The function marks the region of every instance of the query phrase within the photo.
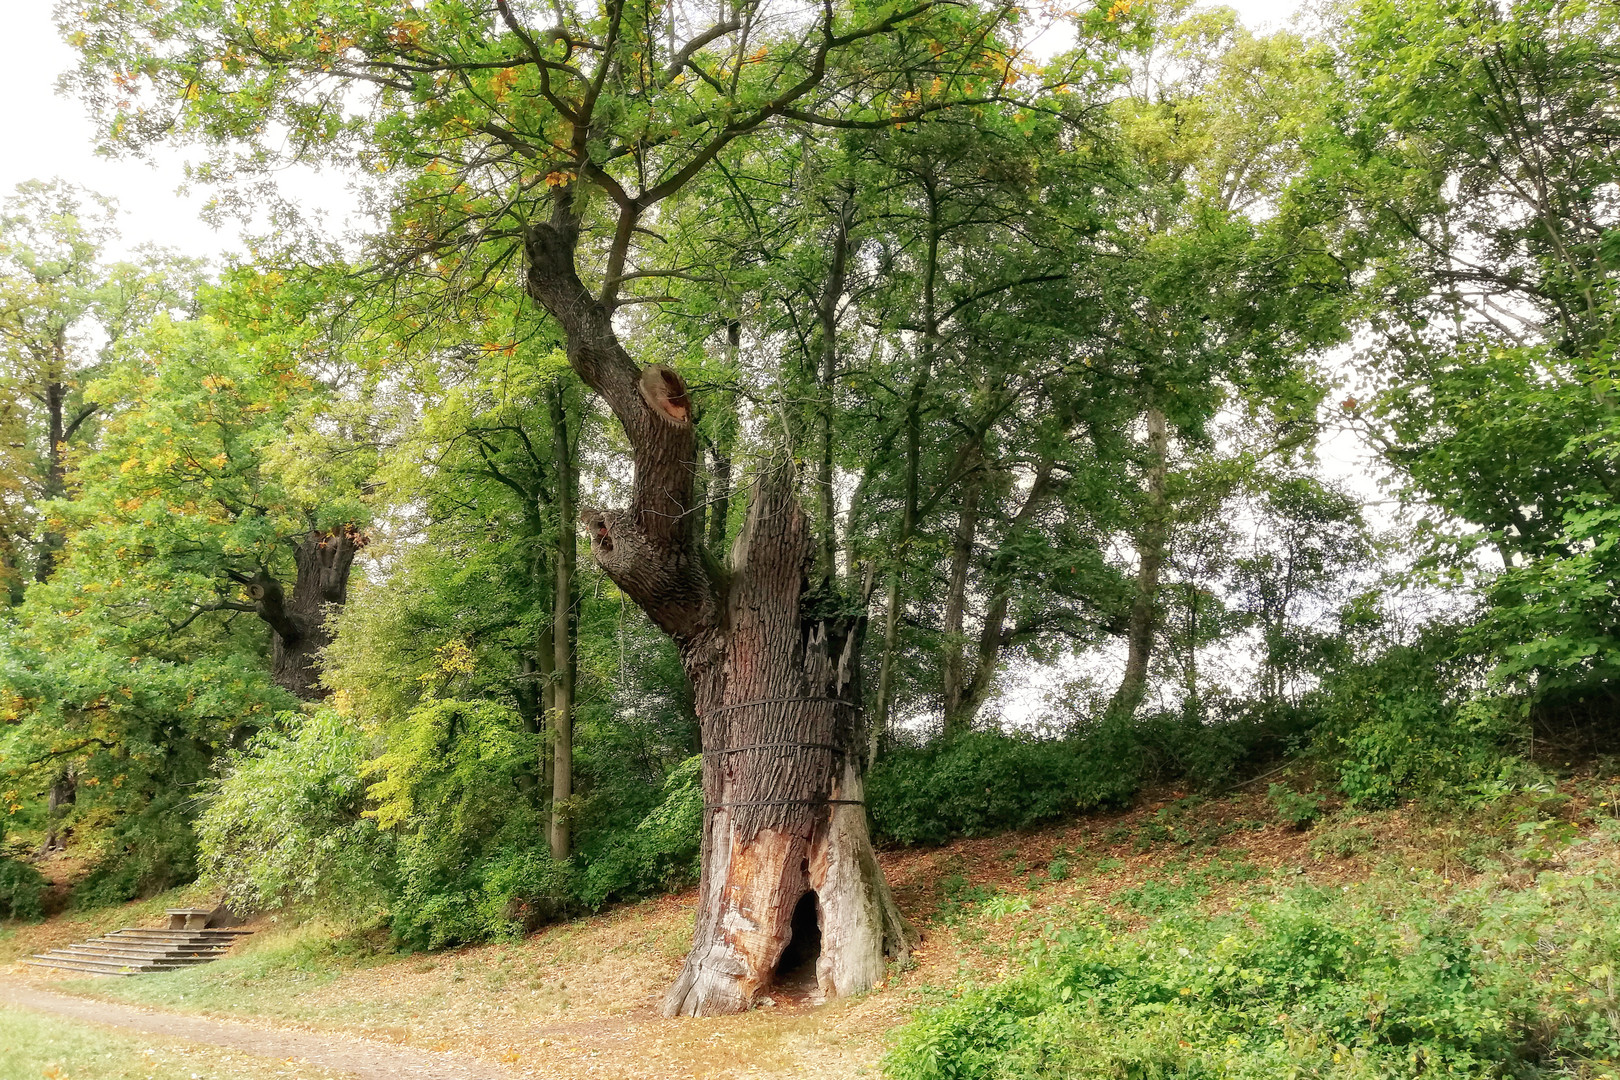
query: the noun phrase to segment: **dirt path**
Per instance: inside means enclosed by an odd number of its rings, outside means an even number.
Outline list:
[[[27,1009],[76,1020],[213,1045],[269,1058],[300,1059],[324,1068],[346,1072],[363,1080],[512,1080],[512,1073],[460,1056],[423,1051],[336,1034],[317,1034],[141,1009],[60,994],[0,978],[0,1005]]]

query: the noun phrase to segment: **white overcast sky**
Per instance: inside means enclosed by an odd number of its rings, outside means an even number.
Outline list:
[[[153,162],[99,159],[92,151],[92,128],[81,103],[55,94],[55,81],[73,62],[72,50],[59,39],[52,22],[50,0],[0,0],[5,40],[9,42],[6,64],[0,66],[0,100],[8,104],[0,114],[0,196],[9,195],[21,181],[59,177],[117,199],[123,213],[119,224],[127,247],[150,242],[175,247],[190,255],[213,257],[226,250],[239,250],[234,233],[214,231],[198,218],[202,192],[183,197],[176,193],[183,182],[184,152],[160,151]],[[1297,0],[1235,0],[1231,4],[1252,28],[1284,24],[1298,6]],[[339,209],[346,205],[337,177],[322,181],[306,177],[285,186],[304,203],[317,199],[328,208]]]

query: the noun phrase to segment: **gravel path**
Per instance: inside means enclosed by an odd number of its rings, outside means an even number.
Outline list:
[[[203,1043],[270,1058],[299,1059],[324,1068],[345,1072],[363,1080],[511,1080],[514,1074],[462,1056],[434,1053],[341,1035],[261,1027],[250,1024],[156,1011],[68,996],[0,978],[0,1005],[27,1009],[76,1020]]]

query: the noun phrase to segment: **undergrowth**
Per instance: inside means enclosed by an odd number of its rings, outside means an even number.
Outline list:
[[[1620,884],[1615,821],[1603,820],[1590,841],[1539,824],[1560,819],[1537,814],[1515,831],[1523,838],[1500,869],[1462,888],[1434,871],[1391,867],[1368,883],[1335,887],[1276,880],[1255,883],[1241,900],[1212,915],[1199,904],[1214,879],[1244,880],[1244,865],[1188,869],[1115,893],[1112,903],[1078,907],[1030,947],[1022,973],[994,987],[954,991],[901,1030],[886,1065],[893,1080],[1012,1080],[1016,1078],[1127,1078],[1131,1080],[1257,1080],[1276,1077],[1399,1078],[1424,1076],[1612,1078],[1620,1051]]]

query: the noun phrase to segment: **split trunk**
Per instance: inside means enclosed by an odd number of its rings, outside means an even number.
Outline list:
[[[668,1015],[707,1015],[745,1010],[773,980],[798,926],[797,953],[815,936],[814,976],[823,994],[840,995],[867,990],[882,977],[886,951],[904,953],[906,935],[869,842],[862,789],[859,664],[865,617],[828,589],[810,590],[815,549],[790,466],[763,467],[755,474],[746,521],[725,570],[703,547],[696,484],[698,457],[693,405],[678,374],[658,364],[643,371],[625,352],[612,328],[609,302],[590,295],[574,271],[577,224],[561,211],[550,223],[532,227],[527,238],[528,293],[560,322],[572,368],[613,409],[630,443],[635,467],[630,505],[622,510],[584,509],[594,558],[608,576],[676,642],[693,691],[703,739],[704,823],[699,907],[692,949],[663,1006]]]
[[[353,559],[364,538],[351,527],[328,532],[312,529],[295,547],[296,576],[290,596],[269,572],[262,572],[246,584],[258,616],[272,628],[272,681],[303,700],[319,700],[326,693],[320,685],[319,654],[332,640],[326,623],[329,607],[344,605]]]

